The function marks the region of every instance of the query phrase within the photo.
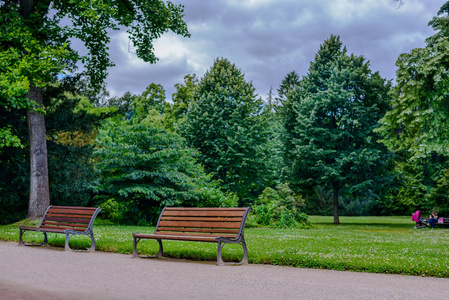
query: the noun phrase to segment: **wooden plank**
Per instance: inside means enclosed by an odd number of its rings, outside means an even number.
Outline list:
[[[88,215],[72,214],[54,213],[50,212],[44,217],[50,216],[55,217],[66,217],[68,216],[76,218],[82,218],[91,219],[92,217],[92,215]]]
[[[168,221],[198,221],[219,222],[241,222],[243,218],[239,217],[235,218],[235,217],[226,218],[220,217],[204,217],[188,216],[183,217],[167,216],[163,216],[162,215],[161,220]]]
[[[246,211],[247,208],[243,207],[234,207],[228,208],[220,207],[222,208],[212,207],[208,207],[210,208],[204,207],[200,208],[194,207],[167,207],[166,206],[165,211],[178,210],[182,210],[201,211],[222,211],[226,210],[233,211]]]
[[[239,229],[240,227],[241,222],[197,222],[177,221],[160,221],[158,226],[167,227],[188,227],[193,228],[191,227],[208,228],[228,228]]]
[[[72,218],[66,217],[68,218],[58,217],[48,217],[46,218],[45,218],[44,222],[47,222],[51,221],[55,222],[72,223],[88,224],[90,223],[90,219],[80,218]]]
[[[203,237],[197,236],[199,237],[185,236],[178,236],[164,235],[144,234],[134,234],[134,236],[138,238],[153,239],[175,240],[193,241],[208,242],[212,242],[217,243],[217,241],[215,237]]]
[[[97,208],[95,207],[81,207],[65,206],[52,206],[51,205],[50,210],[53,209],[67,209],[71,210],[69,209],[83,210],[96,211]]]
[[[50,213],[58,213],[73,214],[77,214],[91,216],[93,215],[95,211],[79,209],[65,209],[67,208],[62,209],[58,208],[53,208],[53,207],[47,212]]]
[[[206,211],[208,210],[203,211],[181,210],[166,210],[163,212],[163,216],[192,216],[213,217],[243,217],[245,212],[246,211]]]
[[[165,227],[158,227],[157,231],[171,231],[194,232],[214,233],[219,233],[238,234],[240,230],[234,229],[221,229],[201,228],[191,228]]]
[[[39,228],[41,229],[46,229],[42,231],[47,231],[52,232],[51,229],[57,230],[53,232],[55,232],[58,230],[62,230],[62,232],[66,229],[76,230],[77,231],[81,231],[79,232],[85,231],[85,228],[81,228],[69,227],[65,226],[67,227],[57,226],[58,227],[52,226],[44,225]]]
[[[41,227],[46,226],[52,226],[54,227],[59,226],[66,227],[68,226],[82,228],[87,228],[88,226],[88,224],[81,224],[65,223],[57,222],[59,223],[51,222],[46,222],[42,223]]]
[[[199,236],[208,237],[222,237],[235,238],[238,236],[235,234],[213,234],[203,233],[199,233],[185,232],[187,233],[179,232],[167,232],[165,231],[161,232],[157,231],[155,234],[163,235],[178,236],[190,236],[195,237]]]

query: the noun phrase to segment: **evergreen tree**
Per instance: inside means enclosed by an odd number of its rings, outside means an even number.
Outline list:
[[[373,74],[363,56],[348,55],[338,36],[332,36],[321,45],[309,69],[309,73],[303,78],[295,91],[288,94],[285,118],[285,157],[289,168],[288,177],[296,188],[309,188],[320,185],[329,185],[333,191],[334,223],[339,224],[338,205],[338,196],[343,190],[348,194],[375,192],[373,184],[383,176],[381,172],[387,162],[386,149],[377,143],[378,138],[373,132],[379,119],[383,116],[388,108],[388,98],[389,84],[377,72]]]
[[[247,204],[255,200],[258,194],[263,190],[271,175],[266,163],[269,156],[267,152],[268,124],[266,118],[263,114],[263,102],[255,93],[255,89],[252,84],[245,81],[244,76],[238,68],[226,59],[216,59],[210,70],[201,79],[181,130],[189,145],[197,149],[200,153],[200,160],[203,164],[207,172],[213,172],[216,179],[221,181],[224,189],[234,192],[240,197],[240,204]]]

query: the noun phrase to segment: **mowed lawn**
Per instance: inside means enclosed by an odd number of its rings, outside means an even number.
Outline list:
[[[409,217],[340,217],[341,225],[332,225],[333,217],[310,216],[309,219],[315,227],[311,229],[289,229],[245,228],[245,238],[247,243],[250,263],[283,265],[289,266],[382,273],[388,273],[442,277],[449,277],[449,228],[423,229],[413,229],[414,224]],[[132,233],[137,232],[153,233],[155,227],[144,227],[108,225],[106,221],[98,220],[94,226],[97,250],[132,254]],[[209,243],[164,241],[164,253],[166,257],[212,262],[216,261],[217,245]],[[239,261],[243,255],[242,246],[227,244],[223,251],[223,258],[228,261]],[[18,224],[0,226],[0,240],[9,241],[18,241]],[[156,255],[158,248],[157,241],[144,240],[139,243],[139,251],[143,254]],[[90,246],[90,239],[86,237],[75,237],[70,240],[72,247],[82,248]],[[49,234],[50,245],[63,248],[64,235]],[[27,231],[24,240],[35,243],[42,241],[42,234]]]

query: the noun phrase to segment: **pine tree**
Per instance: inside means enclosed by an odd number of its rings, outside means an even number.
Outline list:
[[[226,59],[222,58],[216,60],[210,70],[201,79],[181,130],[189,145],[199,150],[200,154],[200,159],[208,173],[213,172],[216,179],[221,181],[224,189],[229,190],[237,194],[240,199],[240,204],[247,204],[256,198],[263,189],[270,175],[266,164],[268,131],[267,121],[263,113],[263,102],[255,93],[255,89],[251,83],[246,82],[242,73],[237,67]]]
[[[309,73],[302,80],[295,92],[288,94],[285,118],[285,156],[287,164],[290,168],[288,174],[293,185],[299,188],[308,188],[319,185],[325,185],[333,188],[334,223],[339,224],[338,207],[338,196],[343,190],[347,193],[364,193],[373,189],[375,181],[379,175],[378,171],[386,164],[386,149],[377,143],[378,137],[372,132],[388,108],[388,99],[389,83],[382,79],[378,73],[372,73],[368,64],[362,56],[347,55],[338,36],[331,36],[320,48],[309,68]]]

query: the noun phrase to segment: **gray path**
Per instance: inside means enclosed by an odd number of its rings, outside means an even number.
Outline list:
[[[449,296],[449,279],[430,278],[406,276],[318,270],[260,265],[218,267],[212,263],[197,263],[189,261],[177,261],[166,259],[134,259],[129,255],[96,252],[92,253],[66,252],[51,247],[20,247],[15,243],[0,242],[0,299],[50,299],[229,299],[370,299],[443,299]]]

